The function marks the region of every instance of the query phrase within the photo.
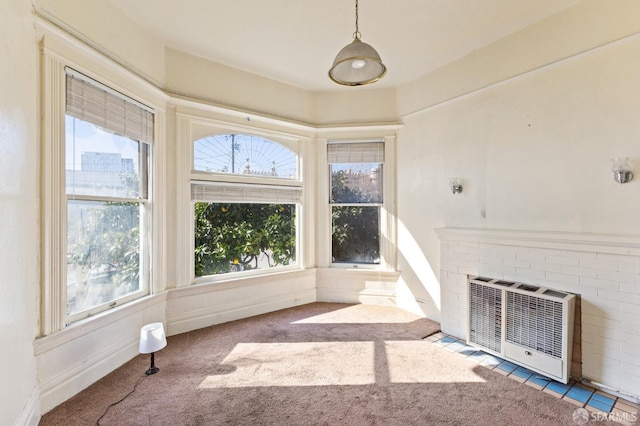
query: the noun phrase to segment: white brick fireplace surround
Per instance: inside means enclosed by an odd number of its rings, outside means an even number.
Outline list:
[[[640,399],[640,236],[450,228],[436,229],[440,242],[441,324],[443,332],[466,339],[468,311],[467,275],[477,275],[537,285],[579,294],[581,310],[576,311],[576,347],[580,351],[572,358],[582,362],[580,378],[634,400]],[[580,364],[572,366],[572,374],[580,374]]]

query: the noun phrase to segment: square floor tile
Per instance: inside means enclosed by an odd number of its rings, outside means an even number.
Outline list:
[[[594,390],[590,390],[578,385],[573,385],[566,394],[566,396],[574,399],[583,403],[586,403],[591,396]]]
[[[615,399],[598,393],[594,393],[591,397],[587,404],[602,411],[606,412],[610,412],[615,402]]]
[[[584,405],[584,403],[580,401],[574,399],[565,395],[562,399],[565,401],[569,402],[579,407],[583,407]]]
[[[525,384],[538,390],[543,390],[544,386],[541,386],[537,384],[530,381],[526,381]]]
[[[487,355],[483,361],[482,360],[481,364],[490,366],[495,367],[504,361],[500,358],[496,357],[492,355]]]
[[[477,362],[479,363],[483,361],[488,355],[488,354],[482,351],[475,350],[474,352],[470,354],[468,358],[475,362]]]
[[[554,381],[550,381],[546,388],[547,389],[553,392],[557,393],[561,395],[565,395],[570,388],[572,386]]]
[[[434,334],[429,336],[428,336],[423,339],[423,340],[427,340],[433,342],[440,339],[441,337],[442,336],[438,336]]]
[[[451,351],[455,352],[460,350],[464,348],[465,346],[464,344],[458,341],[455,341],[445,346],[445,349]]]
[[[530,377],[528,381],[544,388],[545,387],[552,381],[551,379],[535,374]]]
[[[587,403],[587,407],[591,407],[597,410],[607,413],[612,409],[612,405],[601,402],[597,400],[591,400]]]
[[[508,361],[503,361],[505,362],[500,363],[496,368],[508,373],[512,373],[514,371],[518,368],[518,366]]]
[[[555,392],[546,388],[544,388],[543,391],[544,392],[557,398],[562,398],[563,396],[562,394]]]
[[[532,376],[533,372],[523,367],[518,367],[517,369],[513,371],[512,375],[514,375],[522,379],[526,380],[530,378]]]
[[[470,356],[476,352],[476,349],[472,347],[465,345],[464,347],[457,351],[461,354],[468,357],[469,356]]]

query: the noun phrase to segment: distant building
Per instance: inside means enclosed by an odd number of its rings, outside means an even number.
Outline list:
[[[138,191],[138,178],[133,158],[122,158],[120,153],[85,152],[81,156],[80,170],[66,170],[67,194],[96,195],[118,197],[130,196]]]
[[[107,172],[112,173],[134,173],[134,166],[133,159],[126,158],[124,160],[119,153],[86,152],[81,155],[81,170],[84,171]]]

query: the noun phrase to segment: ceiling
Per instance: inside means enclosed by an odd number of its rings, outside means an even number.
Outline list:
[[[169,47],[222,64],[313,91],[338,90],[355,90],[336,85],[329,80],[327,72],[339,50],[351,41],[355,26],[355,0],[109,0],[137,24]],[[359,0],[359,27],[363,41],[373,46],[379,53],[388,69],[387,75],[376,84],[362,87],[385,88],[401,85],[569,7],[582,0],[394,0]]]

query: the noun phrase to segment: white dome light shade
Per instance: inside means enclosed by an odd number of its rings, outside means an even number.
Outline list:
[[[353,41],[342,49],[337,55],[329,72],[330,79],[336,83],[347,86],[355,86],[368,84],[376,82],[386,74],[386,68],[377,52],[373,47],[356,37]]]

